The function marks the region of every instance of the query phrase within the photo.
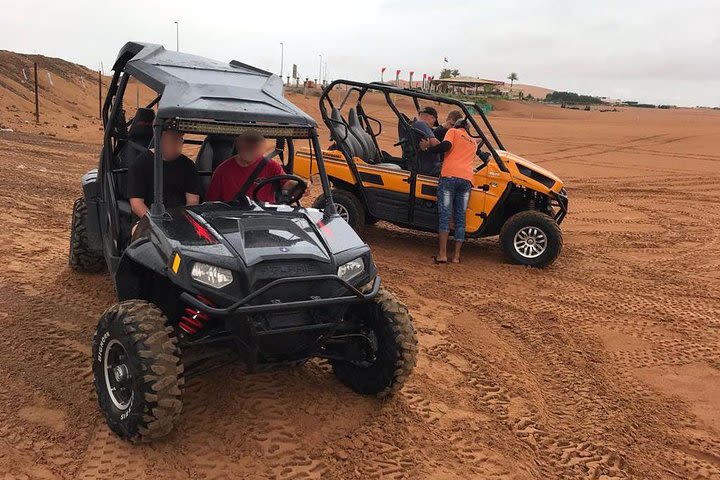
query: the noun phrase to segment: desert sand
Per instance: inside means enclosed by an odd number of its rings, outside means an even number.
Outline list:
[[[247,376],[238,365],[189,382],[185,397],[185,410],[176,432],[164,441],[142,447],[123,443],[108,430],[97,406],[90,368],[90,345],[97,318],[116,299],[108,274],[80,275],[66,265],[72,201],[80,195],[80,174],[96,166],[102,134],[97,116],[97,89],[83,89],[79,77],[93,72],[46,61],[56,74],[41,103],[41,125],[35,125],[29,87],[0,68],[0,123],[14,132],[0,132],[1,222],[0,249],[0,478],[66,479],[165,478],[194,479],[235,478],[580,479],[720,479],[720,212],[720,155],[717,151],[720,111],[624,109],[620,112],[572,111],[533,103],[497,102],[490,118],[508,149],[562,176],[570,194],[570,213],[562,226],[566,244],[557,262],[545,271],[508,265],[495,239],[470,241],[465,248],[462,266],[431,266],[435,237],[379,223],[365,233],[385,284],[407,303],[414,317],[420,344],[417,369],[400,395],[384,402],[355,395],[341,385],[321,361],[297,368]],[[317,97],[294,95],[290,99],[317,118]],[[1,52],[0,66],[27,64],[28,59]]]

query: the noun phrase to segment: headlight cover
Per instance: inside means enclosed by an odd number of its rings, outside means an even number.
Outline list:
[[[342,265],[338,268],[337,275],[343,280],[347,282],[360,275],[365,271],[365,267],[362,258],[357,258]]]
[[[197,282],[216,288],[222,288],[232,283],[233,279],[232,272],[227,269],[203,263],[197,262],[192,265],[191,276]]]

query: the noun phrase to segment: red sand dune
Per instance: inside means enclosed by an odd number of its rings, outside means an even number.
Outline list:
[[[31,89],[14,72],[31,58],[0,52],[0,123],[16,132],[0,132],[0,195],[6,208],[0,214],[0,302],[0,477],[44,479],[194,478],[621,479],[720,479],[720,259],[718,255],[720,183],[717,135],[720,130],[720,111],[624,109],[620,112],[576,111],[525,102],[497,101],[490,118],[507,147],[563,177],[570,195],[570,214],[562,226],[566,245],[553,267],[540,271],[508,265],[494,239],[467,242],[462,265],[438,268],[430,263],[436,237],[381,224],[366,232],[385,285],[398,293],[413,313],[420,343],[418,367],[403,391],[387,403],[354,395],[339,384],[322,362],[246,377],[238,365],[188,383],[182,421],[170,439],[150,446],[133,446],[120,442],[108,429],[98,409],[91,382],[90,343],[99,314],[116,299],[108,275],[78,275],[67,268],[69,216],[82,173],[96,165],[101,134],[96,116],[97,90],[77,79],[94,73],[62,61],[40,58],[42,72],[51,69],[55,86],[41,88],[42,124],[34,125]],[[317,118],[317,97],[294,95],[290,98]],[[367,107],[383,120],[391,120],[375,97]],[[393,124],[382,141],[392,138]],[[152,94],[139,92],[145,102]]]

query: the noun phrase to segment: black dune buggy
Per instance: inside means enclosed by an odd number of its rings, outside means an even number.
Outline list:
[[[314,121],[283,97],[281,80],[268,72],[234,61],[227,64],[200,57],[168,51],[158,45],[129,42],[122,48],[113,68],[114,74],[103,108],[104,140],[98,168],[82,176],[83,195],[74,204],[69,261],[72,269],[88,272],[109,268],[120,301],[106,310],[99,321],[92,348],[94,380],[99,402],[110,429],[131,442],[151,441],[171,432],[181,411],[184,380],[229,363],[242,360],[248,371],[301,363],[312,357],[327,358],[337,378],[358,393],[388,396],[400,388],[414,367],[418,346],[408,309],[382,288],[369,248],[331,207],[322,211],[302,208],[298,202],[307,184],[293,173],[294,142],[305,139],[315,153],[324,194],[332,198]],[[275,140],[276,149],[265,158],[279,157],[287,174],[257,182],[230,202],[211,202],[188,208],[166,209],[163,204],[163,173],[159,139],[164,128],[185,132],[186,142],[201,145],[195,162],[206,187],[214,168],[233,153],[233,136],[253,132]],[[154,198],[150,213],[141,220],[134,241],[130,234],[132,215],[126,191],[127,165],[154,143]],[[146,108],[139,108],[131,121],[125,119],[123,97],[131,77],[158,93]],[[288,195],[278,188],[274,205],[261,202],[254,197],[267,184],[279,185],[291,179],[298,183]]]

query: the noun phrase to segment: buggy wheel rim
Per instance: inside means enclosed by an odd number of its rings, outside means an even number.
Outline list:
[[[350,223],[350,215],[348,209],[343,205],[339,203],[334,203],[336,211],[340,217],[348,223]]]
[[[520,229],[514,236],[513,243],[515,250],[518,254],[524,258],[531,259],[537,258],[545,252],[547,248],[548,242],[547,236],[543,230],[535,226],[527,226]]]
[[[128,356],[124,347],[117,339],[113,339],[108,343],[103,356],[103,366],[104,378],[107,392],[114,406],[121,411],[127,410],[130,406],[132,402],[134,394],[132,388],[132,378],[130,374],[126,363]]]

